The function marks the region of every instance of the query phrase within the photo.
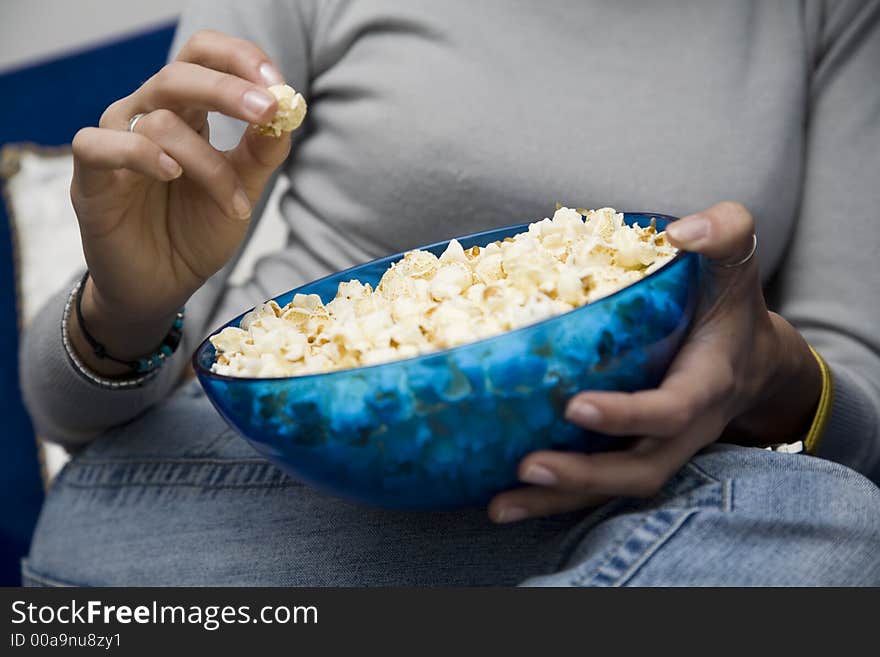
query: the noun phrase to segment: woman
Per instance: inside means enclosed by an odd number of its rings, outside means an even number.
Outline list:
[[[24,576],[33,584],[534,584],[567,585],[772,584],[880,584],[880,492],[869,479],[880,480],[880,345],[874,283],[878,195],[880,8],[877,3],[679,3],[624,8],[618,3],[559,1],[547,3],[300,2],[200,3],[184,14],[172,63],[75,137],[72,193],[89,270],[78,320],[70,288],[60,291],[25,337],[22,387],[39,432],[80,452],[57,481],[44,509]],[[668,229],[674,244],[705,256],[708,292],[687,342],[659,389],[630,394],[583,392],[569,401],[567,418],[580,426],[636,439],[629,449],[603,454],[533,453],[520,464],[523,487],[497,495],[487,510],[415,514],[366,509],[323,496],[281,475],[228,430],[193,381],[179,386],[188,355],[213,326],[257,302],[331,271],[456,234],[542,217],[556,199],[586,207],[610,205],[687,216]],[[242,287],[227,285],[227,276],[260,211],[259,200],[279,169],[291,182],[281,205],[290,235]],[[293,140],[263,137],[239,123],[263,123],[276,109],[265,88],[286,79],[311,103],[306,126]],[[149,356],[164,342],[179,307],[186,306],[183,345],[146,381],[123,364],[97,356],[82,327],[118,361]],[[754,447],[805,440],[811,455],[779,453]]]

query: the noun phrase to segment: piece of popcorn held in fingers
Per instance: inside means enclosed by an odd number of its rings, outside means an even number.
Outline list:
[[[270,123],[254,126],[262,135],[279,137],[285,132],[291,132],[297,129],[302,123],[307,112],[307,105],[302,95],[286,84],[269,86],[268,91],[276,98],[278,105],[275,115]]]

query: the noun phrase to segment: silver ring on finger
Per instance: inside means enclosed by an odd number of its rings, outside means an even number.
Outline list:
[[[134,132],[135,127],[140,119],[146,114],[143,113],[137,113],[129,119],[128,124],[128,132]]]
[[[756,252],[757,246],[757,238],[755,233],[752,233],[752,245],[750,250],[746,256],[736,262],[728,263],[720,263],[720,266],[727,268],[733,268],[741,266],[747,263],[752,259]]]

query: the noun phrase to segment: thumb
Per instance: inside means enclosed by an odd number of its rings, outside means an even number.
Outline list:
[[[261,135],[258,130],[249,126],[245,131],[236,148],[227,152],[227,157],[234,168],[252,203],[256,203],[260,197],[267,182],[272,174],[286,159],[291,149],[291,133],[284,133],[279,137]]]
[[[703,297],[700,302],[708,308],[716,308],[720,301],[729,311],[732,300],[744,301],[755,310],[766,310],[762,293],[757,263],[754,253],[757,244],[755,234],[755,222],[750,212],[741,204],[733,202],[722,202],[696,214],[689,215],[669,224],[666,232],[671,243],[678,248],[701,254],[705,265],[703,269]],[[710,317],[714,313],[706,311]]]
[[[701,212],[684,217],[670,224],[667,228],[667,235],[674,246],[689,251],[699,253],[707,258],[711,265],[729,267],[751,257],[755,242],[755,223],[753,217],[745,207],[736,202],[721,202]]]

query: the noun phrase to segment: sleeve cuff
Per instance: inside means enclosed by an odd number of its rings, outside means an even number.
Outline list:
[[[61,333],[61,318],[69,291],[63,289],[52,298],[24,332],[20,364],[22,393],[38,434],[44,438],[71,447],[82,445],[112,426],[128,421],[164,396],[176,384],[187,361],[183,346],[177,350],[155,376],[139,388],[112,390],[102,388],[88,381],[77,372],[64,350]]]
[[[805,449],[810,454],[836,462],[858,471],[876,481],[880,480],[880,437],[878,431],[877,400],[859,379],[846,369],[839,367],[831,368],[821,359],[820,364],[823,368],[823,394],[808,436],[812,441],[809,445],[805,442]],[[826,400],[825,387],[830,390]]]

